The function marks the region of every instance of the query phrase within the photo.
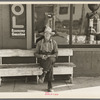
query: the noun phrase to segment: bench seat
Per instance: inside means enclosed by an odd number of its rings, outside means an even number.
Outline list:
[[[30,68],[28,67],[33,68],[38,68],[39,66],[39,64],[33,63],[28,63],[26,64],[0,64],[0,69],[7,68]]]
[[[29,63],[25,64],[0,64],[0,69],[7,68],[30,68],[28,67],[35,68],[40,68],[39,64],[37,63],[38,64],[34,63]],[[75,64],[71,62],[72,63],[55,63],[55,66],[54,67],[62,66],[63,68],[63,66],[66,67],[76,67],[76,65]]]

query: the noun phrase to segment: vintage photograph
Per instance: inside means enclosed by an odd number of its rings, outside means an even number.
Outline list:
[[[28,3],[22,2],[12,3],[6,2],[0,4],[0,94],[10,94],[9,97],[19,94],[20,95],[16,97],[20,97],[24,98],[27,96],[28,98],[32,97],[33,98],[48,97],[53,98],[51,97],[60,98],[68,98],[81,97],[85,98],[89,97],[99,97],[100,85],[100,2],[87,2],[89,3],[83,2],[78,3],[60,2],[34,2]],[[2,97],[6,95],[2,95]]]

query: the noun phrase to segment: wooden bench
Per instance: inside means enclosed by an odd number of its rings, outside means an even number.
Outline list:
[[[12,49],[6,49],[4,50],[0,50],[0,87],[1,85],[2,77],[18,76],[32,76],[36,75],[37,76],[36,80],[37,78],[37,84],[38,82],[39,75],[43,74],[42,73],[42,67],[41,69],[39,65],[37,62],[36,64],[37,60],[36,61],[35,63],[19,64],[3,64],[2,62],[2,58],[5,57],[34,57],[34,49],[32,50],[28,50]],[[68,62],[58,63],[56,63],[56,66],[58,67],[54,67],[54,71],[53,74],[56,75],[61,75],[70,74],[70,81],[72,84],[73,78],[73,67],[76,67],[75,64],[74,64],[70,61],[70,57],[73,56],[73,50],[71,49],[59,49],[59,51],[58,55],[61,56],[68,56]]]

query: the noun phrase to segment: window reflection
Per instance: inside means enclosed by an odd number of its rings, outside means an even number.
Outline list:
[[[86,11],[86,5],[82,4],[84,5],[80,4],[76,4],[74,5],[75,9],[75,13],[73,15],[73,25],[72,38],[72,43],[75,44],[85,44],[86,42],[86,38],[85,25],[85,17],[87,9]]]
[[[39,33],[43,32],[44,28],[45,24],[46,25],[50,26],[55,33],[56,33],[52,38],[56,40],[59,46],[60,45],[64,45],[69,44],[69,26],[70,18],[69,20],[70,14],[70,5],[68,4],[64,4],[66,5],[62,4],[61,5],[59,4],[47,4],[37,5],[36,3],[35,8],[35,15],[34,13],[35,19],[35,33],[34,31],[35,35],[35,43],[37,39],[40,38]]]
[[[52,38],[56,40],[59,46],[60,45],[71,45],[72,42],[72,45],[95,45],[100,44],[100,9],[98,4],[73,4],[73,11],[71,15],[73,19],[73,23],[72,26],[70,26],[70,4],[39,4],[35,4],[34,18],[34,34],[35,40],[34,42],[40,38],[39,32],[40,33],[44,31],[45,24],[46,25],[50,26],[55,33],[56,33]],[[72,27],[72,35],[70,32],[69,34],[70,27]],[[71,36],[71,38],[69,37]],[[73,39],[71,40],[69,39]],[[71,43],[69,42],[71,41]]]
[[[79,45],[82,44],[84,45],[89,44],[91,45],[100,44],[100,34],[99,36],[100,30],[100,16],[99,12],[100,13],[99,11],[100,9],[98,4],[91,4],[93,5],[89,4],[90,5],[86,4],[75,4],[74,7],[75,5],[75,9],[76,11],[74,15],[73,13],[73,28],[72,43],[75,44]]]

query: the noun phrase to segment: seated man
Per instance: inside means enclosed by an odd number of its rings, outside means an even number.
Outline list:
[[[53,30],[49,27],[47,25],[43,33],[44,38],[37,43],[36,50],[34,54],[37,58],[40,58],[40,62],[39,62],[41,67],[43,68],[43,72],[41,76],[40,77],[39,82],[42,83],[43,83],[46,75],[47,75],[48,83],[48,92],[52,92],[53,91],[52,88],[53,72],[53,67],[55,62],[58,55],[58,48],[57,44],[55,40],[51,39],[51,36],[54,35],[54,32],[51,31]]]

